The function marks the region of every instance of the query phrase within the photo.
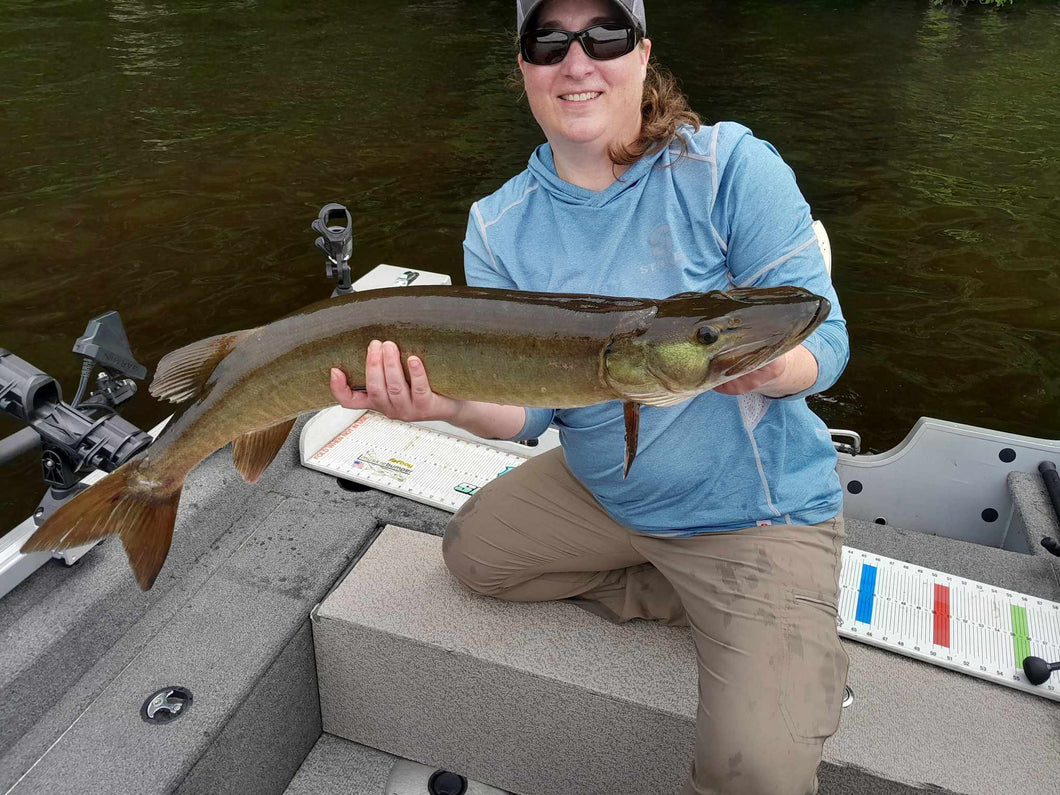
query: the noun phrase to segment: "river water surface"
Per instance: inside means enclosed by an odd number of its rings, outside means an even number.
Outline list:
[[[121,312],[135,356],[151,371],[164,353],[198,338],[268,322],[331,293],[309,224],[327,201],[343,202],[354,212],[355,278],[381,262],[449,273],[462,284],[461,246],[469,205],[521,170],[541,135],[526,106],[504,83],[514,64],[511,0],[363,0],[345,5],[308,0],[0,0],[0,345],[61,380],[67,400],[73,397],[80,365],[70,349],[90,318],[113,308]],[[708,121],[735,119],[775,145],[794,170],[816,217],[824,221],[833,245],[834,280],[848,320],[853,358],[838,385],[810,403],[830,426],[858,429],[872,452],[892,448],[923,415],[1038,436],[1060,438],[1060,6],[1023,0],[1000,12],[979,7],[937,9],[927,0],[680,1],[649,2],[648,19],[656,56],[677,75],[694,108]],[[33,455],[0,470],[0,533],[29,514],[43,491]],[[145,429],[169,412],[146,394],[146,383],[122,413]],[[0,437],[21,426],[0,415]]]

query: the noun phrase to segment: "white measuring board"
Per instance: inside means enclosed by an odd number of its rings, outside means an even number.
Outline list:
[[[1060,700],[1060,671],[1054,671],[1042,685],[1030,684],[1022,668],[1024,658],[1034,655],[1052,663],[1060,659],[1060,603],[1054,602],[844,546],[840,580],[839,635],[1054,700]]]
[[[1060,702],[1060,670],[1041,685],[1030,684],[1022,669],[1023,658],[1032,654],[1051,662],[1060,660],[1060,604],[846,546],[842,547],[839,604],[840,636],[1038,695]],[[302,456],[307,466],[453,512],[457,511],[477,489],[525,461],[533,452],[524,455],[415,424],[391,420],[375,412],[366,412],[350,424],[337,412],[331,416],[319,450]]]
[[[502,450],[483,443],[447,434],[420,426],[390,419],[376,412],[366,412],[305,461],[307,466],[446,510],[455,512],[481,487],[525,461],[526,457]]]

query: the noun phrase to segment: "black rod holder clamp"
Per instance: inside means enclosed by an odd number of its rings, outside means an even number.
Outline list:
[[[0,349],[0,412],[10,415],[30,427],[0,442],[0,465],[38,445],[42,446],[41,469],[44,480],[51,487],[33,518],[41,525],[54,509],[80,489],[80,479],[96,468],[109,473],[152,443],[152,437],[117,415],[117,407],[137,393],[134,379],[146,376],[146,369],[133,358],[118,312],[111,311],[92,319],[73,350],[85,359],[75,404],[64,403],[58,381],[5,349]],[[91,370],[98,366],[101,370],[96,388],[82,401]]]
[[[355,292],[352,287],[351,272],[349,262],[353,251],[352,228],[352,218],[348,209],[339,203],[328,203],[320,211],[318,217],[312,224],[312,229],[322,235],[315,240],[316,247],[328,257],[326,271],[328,278],[337,279],[337,285],[331,297]]]

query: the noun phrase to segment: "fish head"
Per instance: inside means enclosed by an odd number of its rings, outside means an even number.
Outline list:
[[[637,322],[628,322],[616,329],[603,355],[604,380],[622,399],[654,406],[671,406],[759,368],[801,343],[827,316],[831,308],[828,300],[798,286],[763,288],[738,288],[723,292],[685,293],[657,302],[650,318],[642,314]]]

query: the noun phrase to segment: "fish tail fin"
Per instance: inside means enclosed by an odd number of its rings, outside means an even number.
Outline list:
[[[291,418],[280,422],[266,428],[244,434],[236,439],[233,446],[233,462],[247,483],[256,483],[284,444],[297,418]]]
[[[146,484],[133,467],[137,463],[135,458],[59,507],[22,546],[21,553],[26,553],[66,549],[82,545],[113,535],[120,537],[139,586],[145,591],[151,588],[169,551],[183,481],[176,484]]]
[[[218,335],[197,341],[167,354],[161,359],[149,388],[150,394],[157,398],[179,403],[198,396],[216,367],[243,338],[253,330],[244,330],[226,334]]]

